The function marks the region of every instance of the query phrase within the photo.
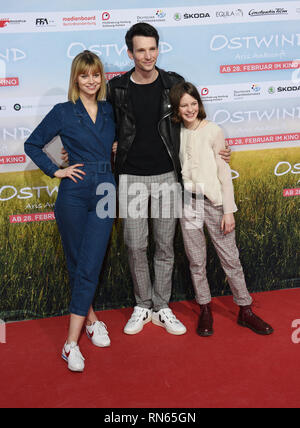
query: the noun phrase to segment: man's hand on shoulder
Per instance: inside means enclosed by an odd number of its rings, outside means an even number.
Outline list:
[[[220,151],[219,153],[221,157],[225,162],[229,163],[231,158],[231,149],[226,143],[225,149]]]

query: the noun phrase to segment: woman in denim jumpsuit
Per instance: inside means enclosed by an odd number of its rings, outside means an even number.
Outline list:
[[[25,143],[25,152],[46,175],[62,178],[55,207],[55,215],[62,241],[67,263],[72,294],[70,309],[71,316],[68,338],[62,353],[63,359],[68,362],[69,369],[73,371],[84,371],[84,359],[78,347],[79,336],[85,319],[87,318],[86,333],[95,345],[100,347],[109,346],[110,342],[105,324],[98,321],[92,307],[92,303],[98,283],[101,268],[106,251],[115,215],[111,209],[106,216],[104,206],[115,207],[115,181],[111,169],[111,155],[115,134],[115,125],[111,105],[104,101],[106,86],[102,63],[96,55],[88,51],[84,51],[73,60],[71,72],[68,102],[56,105],[48,114],[33,132]],[[60,170],[43,151],[44,146],[56,136],[60,136],[63,146],[68,150],[70,167]]]

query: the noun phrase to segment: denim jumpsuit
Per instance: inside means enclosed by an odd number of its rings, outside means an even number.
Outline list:
[[[55,206],[55,215],[66,258],[72,294],[70,306],[70,312],[77,315],[86,316],[93,301],[108,243],[115,215],[111,213],[105,217],[97,212],[97,203],[105,202],[115,207],[115,180],[111,170],[111,152],[115,134],[115,124],[111,105],[107,102],[103,101],[98,102],[98,111],[95,125],[91,119],[80,99],[75,104],[70,102],[55,105],[30,136],[25,143],[25,152],[44,173],[52,177],[58,168],[43,151],[43,147],[56,136],[60,136],[63,146],[68,152],[70,165],[81,163],[85,164],[80,169],[86,173],[82,180],[76,178],[77,184],[68,178],[62,178]],[[99,190],[98,185],[104,186]]]

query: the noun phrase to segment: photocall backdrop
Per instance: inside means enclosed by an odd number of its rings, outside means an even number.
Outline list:
[[[126,30],[136,22],[147,22],[157,27],[161,37],[158,67],[175,71],[199,87],[209,119],[221,126],[232,149],[231,165],[237,204],[237,240],[250,292],[300,286],[299,228],[300,162],[300,59],[300,1],[228,2],[217,0],[213,2],[190,1],[189,6],[178,0],[164,1],[154,7],[146,0],[141,8],[136,1],[127,2],[128,10],[121,0],[109,2],[86,1],[82,11],[82,2],[59,0],[40,2],[34,0],[28,5],[12,0],[0,10],[0,232],[0,318],[5,320],[60,315],[68,312],[69,290],[66,266],[53,212],[59,181],[44,176],[24,153],[23,143],[54,104],[66,101],[71,61],[81,50],[89,49],[99,55],[105,67],[107,79],[131,69],[134,64],[128,59],[124,38]],[[122,222],[116,219],[95,303],[96,310],[134,305],[132,285],[122,233]],[[194,297],[187,263],[179,229],[175,241],[176,257],[172,300],[190,299]],[[210,243],[208,249],[208,273],[213,296],[231,293],[226,280]],[[61,143],[58,137],[46,150],[60,164]],[[153,241],[148,254],[153,254]]]

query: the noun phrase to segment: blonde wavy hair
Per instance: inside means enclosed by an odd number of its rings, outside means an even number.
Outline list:
[[[79,90],[78,86],[77,81],[79,75],[84,74],[90,71],[93,73],[99,72],[101,76],[101,86],[96,96],[97,101],[104,100],[106,96],[106,81],[103,64],[97,55],[87,50],[85,50],[77,55],[73,60],[71,68],[68,95],[68,100],[74,103],[78,100],[79,96]]]

